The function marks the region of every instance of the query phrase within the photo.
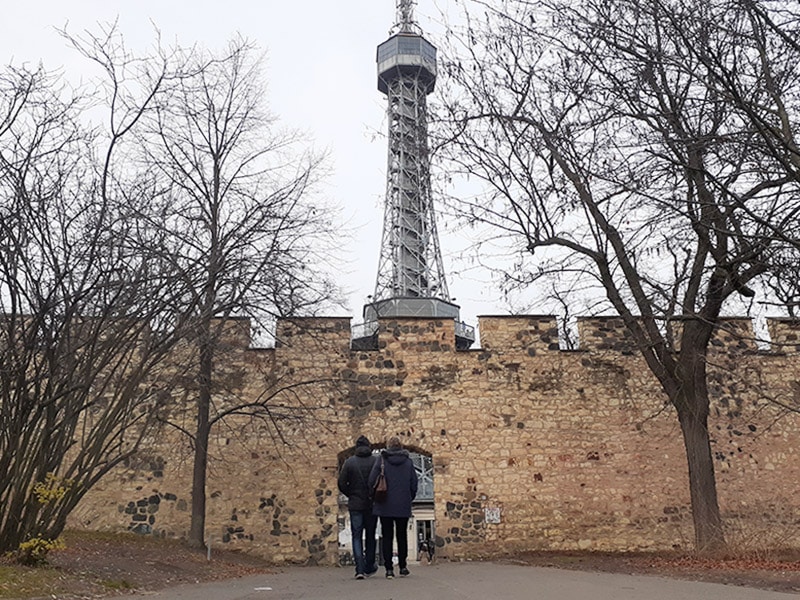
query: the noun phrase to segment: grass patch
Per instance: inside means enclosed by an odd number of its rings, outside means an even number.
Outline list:
[[[137,590],[151,591],[185,583],[226,579],[264,572],[267,566],[263,560],[224,548],[217,548],[209,562],[205,550],[190,548],[182,540],[149,536],[141,536],[130,533],[67,530],[62,534],[66,548],[48,553],[48,563],[39,567],[24,567],[0,556],[0,600],[27,600],[33,598],[94,598],[111,597]]]
[[[149,535],[145,536],[128,532],[108,531],[74,530],[67,530],[63,532],[61,536],[64,540],[67,548],[78,545],[83,545],[89,543],[104,543],[117,544],[123,542],[129,546],[147,547],[158,546],[163,546],[169,544],[180,546],[180,541],[173,539],[166,539]]]
[[[119,580],[107,580],[100,582],[104,587],[110,590],[119,591],[131,590],[135,587],[130,583],[123,579]]]
[[[8,566],[0,565],[0,599],[21,599],[61,593],[65,589],[64,584],[65,578],[63,574],[56,569],[40,567],[36,568],[17,566]]]

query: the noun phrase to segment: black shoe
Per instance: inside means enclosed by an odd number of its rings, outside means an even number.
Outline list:
[[[355,576],[355,579],[362,580],[360,579],[365,579],[365,574],[361,573],[357,573]]]
[[[376,566],[375,568],[366,572],[365,575],[368,577],[370,577],[376,573],[377,573],[378,569]]]
[[[393,579],[394,577],[394,571],[391,569],[387,569],[385,575],[387,579]]]
[[[410,575],[410,572],[408,568],[404,567],[401,567],[399,571],[400,576],[404,576],[403,577]]]

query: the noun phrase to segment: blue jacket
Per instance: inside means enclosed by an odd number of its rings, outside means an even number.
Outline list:
[[[381,469],[381,462],[383,461],[388,490],[386,500],[382,502],[374,502],[372,511],[374,515],[386,517],[403,518],[410,518],[412,514],[412,502],[416,495],[418,487],[418,481],[415,468],[407,450],[403,449],[384,449],[373,467],[369,477],[369,486],[372,491]]]

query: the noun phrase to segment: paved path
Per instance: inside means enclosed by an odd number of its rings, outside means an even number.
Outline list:
[[[432,566],[415,566],[410,577],[385,580],[382,568],[377,575],[365,580],[354,580],[350,568],[296,567],[283,568],[276,573],[208,584],[183,586],[144,595],[128,596],[118,600],[296,600],[604,600],[782,600],[797,599],[798,595],[764,591],[727,585],[679,581],[656,577],[597,573],[491,563],[444,563]]]

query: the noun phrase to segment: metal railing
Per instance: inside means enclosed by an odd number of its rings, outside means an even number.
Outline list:
[[[456,337],[460,337],[475,342],[475,327],[467,324],[463,322],[456,321],[455,326],[455,333]]]
[[[371,337],[377,333],[379,326],[378,321],[369,321],[367,322],[353,325],[351,329],[351,340],[353,340]]]
[[[352,325],[351,330],[351,340],[358,340],[375,336],[379,328],[379,321],[368,321],[366,322]],[[475,327],[463,322],[455,321],[455,337],[467,340],[471,343],[475,341]]]

